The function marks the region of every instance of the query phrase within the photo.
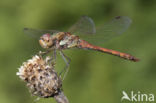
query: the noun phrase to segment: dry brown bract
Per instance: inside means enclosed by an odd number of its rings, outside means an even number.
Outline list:
[[[33,95],[46,98],[49,97],[53,97],[57,95],[61,91],[62,83],[62,82],[60,78],[57,74],[54,69],[54,64],[50,64],[49,62],[50,58],[48,57],[45,58],[47,59],[44,59],[40,56],[36,55],[34,56],[26,62],[22,63],[24,64],[19,68],[19,72],[17,72],[17,74],[20,78],[26,82],[28,87],[30,91]]]

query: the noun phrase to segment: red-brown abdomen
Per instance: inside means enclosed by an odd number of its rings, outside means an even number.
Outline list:
[[[121,57],[122,58],[136,62],[137,61],[139,61],[139,59],[138,59],[133,56],[129,54],[124,53],[117,51],[109,49],[104,48],[96,46],[95,46],[83,40],[80,40],[80,42],[78,46],[79,48],[90,49],[102,52],[110,54]]]

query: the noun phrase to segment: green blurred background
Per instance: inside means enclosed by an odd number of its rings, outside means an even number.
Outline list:
[[[69,50],[65,50],[66,55],[71,58],[70,70],[68,74],[63,83],[63,87],[65,94],[68,98],[71,103],[121,103],[122,91],[125,91],[130,94],[131,91],[145,93],[147,94],[152,93],[156,95],[156,25],[156,0],[84,0],[1,0],[0,3],[0,103],[33,103],[36,97],[32,97],[29,92],[25,85],[25,83],[20,80],[16,73],[21,64],[28,59],[29,59],[40,50],[43,50],[39,45],[37,40],[26,35],[22,31],[24,27],[43,29],[53,29],[66,30],[72,24],[82,15],[87,15],[93,18],[96,24],[104,22],[116,16],[124,15],[125,16],[129,16],[133,21],[133,22],[129,29],[122,36],[113,39],[101,45],[104,47],[121,51],[129,53],[134,55],[141,59],[141,61],[136,63],[124,60],[117,57],[112,56],[97,52],[84,50],[75,49]],[[64,66],[64,62],[58,54],[57,64],[56,68],[59,72]],[[48,99],[41,99],[36,103],[56,103],[52,97]],[[123,103],[130,103],[125,100]]]

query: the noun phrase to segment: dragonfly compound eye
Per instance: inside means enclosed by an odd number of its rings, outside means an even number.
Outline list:
[[[44,34],[44,35],[40,37],[39,44],[40,42],[41,47],[46,48],[50,48],[53,44],[51,37],[52,36],[48,33]]]

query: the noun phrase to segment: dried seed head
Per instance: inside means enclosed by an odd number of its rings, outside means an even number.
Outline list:
[[[34,56],[26,62],[24,62],[22,66],[19,68],[19,72],[17,72],[17,74],[20,78],[26,82],[28,87],[30,91],[33,95],[46,98],[48,97],[52,97],[59,93],[62,85],[62,81],[61,80],[58,76],[54,69],[54,65],[51,65],[47,62],[49,61],[49,57],[46,57],[45,61],[42,57],[41,57],[37,55],[35,56]]]

